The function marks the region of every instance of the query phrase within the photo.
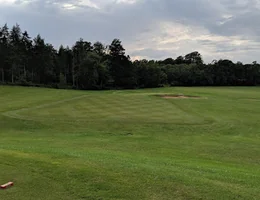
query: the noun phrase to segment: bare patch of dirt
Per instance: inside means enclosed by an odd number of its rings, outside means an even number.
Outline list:
[[[198,96],[194,96],[179,94],[181,95],[155,95],[165,99],[201,99],[203,98]]]

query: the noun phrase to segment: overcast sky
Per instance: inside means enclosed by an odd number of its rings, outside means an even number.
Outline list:
[[[214,59],[226,58],[235,61],[240,61],[250,63],[255,60],[260,61],[260,0],[0,0],[0,22],[2,26],[5,22],[10,26],[18,23],[23,30],[27,30],[31,37],[35,37],[38,33],[47,41],[57,47],[61,44],[72,46],[75,41],[81,37],[85,40],[93,42],[98,41],[108,44],[115,38],[122,40],[124,46],[132,59],[163,59],[169,57],[175,58],[180,55],[184,55],[193,51],[199,51],[202,55],[205,62],[210,62]]]

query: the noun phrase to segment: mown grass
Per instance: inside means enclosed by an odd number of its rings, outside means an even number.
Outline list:
[[[77,200],[90,199],[215,199],[260,199],[260,122],[260,88],[234,88],[230,87],[216,88],[169,88],[121,91],[82,91],[13,87],[0,86],[0,184],[10,181],[14,181],[14,187],[7,190],[0,190],[0,199],[7,200],[28,200],[73,199]],[[155,94],[180,94],[199,96],[203,99],[163,99]]]

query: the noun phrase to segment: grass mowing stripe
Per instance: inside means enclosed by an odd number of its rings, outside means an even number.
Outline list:
[[[8,190],[0,191],[1,199],[77,199],[196,199],[259,199],[260,181],[259,163],[260,159],[260,131],[258,101],[260,94],[258,87],[249,88],[243,87],[204,87],[193,88],[183,87],[119,91],[79,91],[0,86],[0,182],[6,182],[14,180],[15,185]],[[157,94],[179,94],[201,96],[203,99],[164,99],[153,95]],[[8,116],[16,113],[19,116]]]

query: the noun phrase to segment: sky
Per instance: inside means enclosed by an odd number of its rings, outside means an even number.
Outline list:
[[[0,25],[7,23],[10,27],[17,23],[23,30],[27,30],[32,38],[39,34],[45,39],[45,41],[52,44],[57,48],[62,44],[70,47],[80,38],[92,42],[99,41],[107,45],[111,43],[114,38],[120,39],[127,53],[133,59],[164,59],[170,57],[175,58],[180,55],[185,55],[196,50],[201,53],[204,61],[208,63],[215,59],[230,59],[235,62],[240,61],[246,63],[250,63],[254,61],[260,61],[260,0],[0,0]]]

